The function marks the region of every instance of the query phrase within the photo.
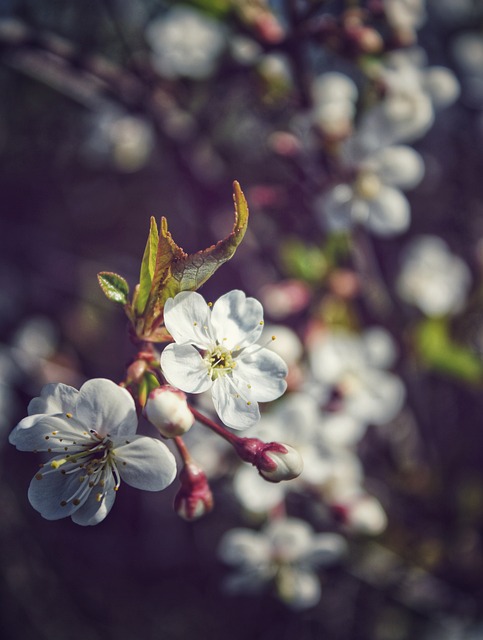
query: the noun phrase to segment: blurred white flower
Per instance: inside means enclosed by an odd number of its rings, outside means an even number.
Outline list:
[[[346,530],[363,535],[379,535],[386,529],[388,521],[387,516],[380,502],[373,496],[365,492],[361,491],[345,497],[331,505],[333,510],[339,517]]]
[[[394,28],[406,32],[412,32],[422,26],[426,19],[426,13],[425,0],[383,0],[384,11],[389,24]]]
[[[109,107],[95,113],[90,132],[87,136],[83,151],[84,155],[89,161],[94,162],[107,159],[121,172],[130,173],[140,170],[148,161],[154,147],[154,134],[153,129],[149,122],[142,118],[124,113],[115,108]]]
[[[184,5],[175,5],[164,14],[151,21],[146,29],[146,38],[152,49],[152,58],[154,67],[164,76],[170,78],[182,76],[201,80],[208,77],[213,72],[226,41],[225,35],[222,25],[217,21],[194,9]]]
[[[243,429],[255,425],[260,418],[258,403],[271,401],[282,395],[286,388],[287,367],[283,360],[273,351],[256,344],[263,330],[263,307],[255,298],[247,298],[241,290],[233,290],[220,297],[211,309],[200,294],[193,292],[182,292],[167,300],[164,310],[164,319],[166,327],[175,340],[175,344],[168,344],[161,356],[161,365],[164,374],[170,384],[188,393],[201,393],[210,389],[217,414],[226,425],[235,429]]]
[[[258,593],[270,584],[274,586],[276,595],[290,607],[296,610],[302,610],[316,605],[320,599],[320,584],[316,572],[317,568],[335,563],[340,560],[346,550],[346,543],[343,537],[337,534],[325,533],[315,534],[310,526],[304,521],[293,518],[273,520],[259,532],[243,528],[233,529],[227,532],[220,541],[219,554],[221,560],[237,569],[237,573],[233,574],[226,580],[225,585],[228,592],[235,593],[241,592]]]
[[[279,324],[280,325],[264,325],[263,332],[258,342],[278,354],[286,363],[289,367],[299,361],[303,354],[303,347],[299,338],[295,332],[287,326]]]
[[[420,48],[392,52],[384,57],[384,61],[375,73],[378,80],[384,87],[385,91],[383,99],[363,115],[358,126],[356,137],[358,144],[364,149],[376,149],[394,144],[412,142],[423,136],[433,125],[436,109],[447,107],[458,98],[460,90],[459,83],[452,71],[444,67],[426,67],[426,55]]]
[[[327,136],[338,138],[346,136],[351,132],[353,120],[355,115],[358,92],[356,85],[347,75],[337,72],[329,72],[319,75],[312,84],[311,90],[313,105],[311,116],[313,123]]]
[[[383,425],[393,419],[402,407],[405,395],[405,388],[400,378],[386,369],[393,364],[396,354],[395,346],[389,334],[379,327],[364,331],[361,335],[341,330],[327,332],[321,335],[318,341],[313,344],[309,355],[312,372],[318,386],[318,393],[336,394],[336,400],[339,410],[357,420],[367,424]]]
[[[410,204],[401,190],[414,188],[421,181],[424,174],[424,164],[420,155],[410,147],[401,145],[383,148],[363,155],[352,141],[348,141],[342,161],[347,171],[355,175],[351,181],[334,186],[319,198],[316,204],[317,211],[322,224],[335,231],[348,230],[353,224],[361,224],[377,235],[388,237],[406,231],[410,221]]]
[[[248,65],[256,64],[263,52],[262,47],[253,39],[247,36],[239,35],[240,34],[231,36],[229,44],[231,53],[233,57],[239,64]]]
[[[416,306],[427,316],[439,316],[456,313],[463,308],[471,283],[471,275],[469,269],[463,260],[452,253],[444,240],[436,236],[424,235],[413,239],[402,255],[402,266],[396,285],[397,291],[401,298],[407,302]]]

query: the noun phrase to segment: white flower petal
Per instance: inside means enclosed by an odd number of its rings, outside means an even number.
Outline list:
[[[287,375],[288,371],[286,364],[279,355],[269,349],[253,346],[244,349],[236,361],[235,375],[251,386],[251,397],[258,402],[266,402],[271,401],[281,396],[284,392],[287,386],[285,379]]]
[[[390,373],[373,369],[369,369],[364,373],[363,384],[355,393],[346,396],[345,409],[357,419],[378,425],[387,423],[395,417],[402,407],[405,396],[405,388],[401,380],[396,376]]]
[[[170,384],[188,393],[200,393],[209,389],[212,384],[208,369],[204,360],[194,346],[187,344],[170,344],[163,351],[161,355],[161,366],[163,373]]]
[[[329,533],[325,533],[315,535],[312,541],[311,548],[304,559],[304,561],[312,565],[325,566],[337,561],[347,550],[347,542],[341,535]]]
[[[40,512],[43,517],[49,520],[55,520],[70,516],[76,510],[84,503],[90,492],[89,488],[82,485],[80,481],[80,473],[74,473],[70,475],[65,475],[61,473],[61,468],[53,469],[46,465],[31,481],[28,492],[28,498],[33,508]],[[72,497],[80,492],[82,492],[80,505],[74,505]],[[84,483],[88,482],[86,477]]]
[[[83,435],[84,427],[77,422],[74,418],[68,419],[65,414],[57,415],[45,415],[40,414],[26,417],[13,429],[9,437],[9,442],[15,446],[19,451],[47,451],[54,448],[58,443],[58,437],[66,440],[65,444],[72,444],[72,441],[79,443],[87,438]],[[58,432],[54,440],[52,432]]]
[[[263,534],[243,528],[236,528],[229,531],[222,537],[218,550],[218,554],[220,559],[227,564],[234,566],[239,566],[245,569],[266,565],[270,556],[270,545],[267,539]]]
[[[424,87],[429,93],[434,105],[439,109],[447,107],[457,100],[461,92],[460,84],[454,73],[448,68],[441,66],[432,66],[424,72]]]
[[[406,231],[409,225],[411,210],[407,199],[399,190],[391,187],[382,186],[377,198],[369,202],[369,210],[367,222],[368,228],[376,234],[385,237],[393,236]]]
[[[211,320],[215,337],[221,345],[231,350],[235,350],[254,343],[259,339],[263,329],[263,307],[259,301],[250,297],[246,297],[243,291],[233,290],[220,297],[213,306]]]
[[[284,518],[286,519],[273,520],[264,528],[264,532],[271,542],[272,552],[276,557],[281,559],[285,562],[293,562],[298,560],[306,555],[310,549],[312,544],[313,530],[307,522],[296,518]]]
[[[60,383],[52,383],[46,385],[42,388],[40,396],[32,399],[28,406],[28,415],[39,414],[45,414],[72,413],[75,406],[77,396],[79,392],[73,387]]]
[[[364,332],[361,337],[368,363],[372,366],[379,368],[389,368],[394,364],[397,354],[395,342],[389,333],[381,327],[372,327]]]
[[[164,321],[166,327],[174,339],[179,344],[190,343],[202,349],[206,349],[214,340],[211,328],[211,312],[209,307],[203,297],[199,294],[195,292],[181,292],[173,298],[169,298],[166,302],[164,310]]]
[[[309,355],[312,371],[317,380],[326,384],[337,384],[347,369],[355,369],[359,370],[364,365],[364,361],[360,343],[357,336],[356,336],[342,330],[341,331],[330,333],[323,337],[322,342],[314,346],[314,347]]]
[[[268,581],[272,579],[276,568],[263,565],[260,567],[253,566],[248,569],[243,569],[231,575],[224,577],[222,585],[224,591],[228,594],[235,595],[241,593],[253,595],[260,593],[267,584]]]
[[[159,491],[164,489],[172,483],[176,475],[176,462],[173,455],[166,445],[159,440],[143,436],[132,436],[129,441],[122,442],[114,441],[113,455],[120,475],[123,481],[136,488],[151,491]]]
[[[337,412],[333,413],[325,413],[321,426],[321,439],[330,446],[341,447],[349,447],[360,441],[366,431],[366,425],[363,421],[358,420],[354,417],[343,412]]]
[[[98,524],[108,515],[116,499],[116,491],[114,490],[115,482],[113,475],[110,473],[105,475],[105,484],[103,488],[104,496],[102,500],[98,500],[98,492],[95,487],[89,494],[84,504],[71,514],[71,518],[74,523],[84,526],[90,526]]]
[[[224,424],[229,427],[240,430],[254,426],[260,420],[260,414],[257,401],[250,400],[250,391],[242,380],[225,375],[215,380],[212,389],[212,397],[216,412]]]
[[[346,101],[354,103],[357,99],[358,91],[357,87],[353,80],[346,75],[338,72],[327,72],[317,76],[312,83],[311,88],[312,97],[315,103],[322,103],[335,101],[340,102]]]
[[[268,482],[258,475],[255,469],[248,465],[244,465],[237,470],[233,480],[233,488],[236,496],[243,508],[254,513],[261,514],[269,512],[283,502],[286,494],[286,490],[290,488],[290,483],[276,483]]]
[[[353,207],[353,190],[348,184],[340,184],[330,190],[317,200],[316,207],[321,226],[335,232],[346,231],[352,227],[353,221],[353,217],[352,213]]]
[[[409,189],[413,188],[419,184],[423,178],[425,169],[424,162],[420,154],[411,147],[404,145],[394,145],[382,149],[371,155],[369,161],[372,168],[378,175],[383,184],[404,189]]]
[[[298,610],[306,609],[316,605],[319,601],[321,596],[321,590],[318,577],[311,571],[295,568],[286,572],[282,572],[277,584],[279,596],[293,609]]]
[[[83,384],[78,394],[74,415],[87,429],[93,429],[103,435],[129,435],[135,433],[137,426],[137,418],[134,400],[127,390],[119,386],[110,380],[104,379],[92,379]]]

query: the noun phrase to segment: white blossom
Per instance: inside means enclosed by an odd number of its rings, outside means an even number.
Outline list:
[[[401,30],[411,32],[417,29],[423,25],[426,19],[425,0],[383,0],[385,14],[388,21],[392,27]]]
[[[22,451],[46,452],[54,455],[50,461],[42,465],[30,483],[28,495],[31,504],[45,519],[54,520],[69,516],[79,525],[94,525],[102,521],[112,508],[121,480],[136,488],[151,491],[160,491],[172,483],[176,473],[176,463],[173,455],[163,443],[156,439],[136,435],[137,419],[134,402],[129,392],[107,379],[88,380],[79,390],[63,384],[48,384],[42,389],[40,397],[35,398],[29,403],[28,414],[11,432],[9,441]]]
[[[361,117],[356,134],[357,143],[365,149],[376,149],[396,144],[413,142],[423,136],[433,125],[435,117],[435,109],[446,107],[456,100],[459,94],[459,84],[455,76],[449,69],[442,67],[426,67],[426,58],[422,49],[414,48],[413,49],[393,52],[387,55],[376,73],[378,80],[385,88],[384,98]]]
[[[237,568],[237,572],[229,577],[225,584],[227,590],[233,593],[243,592],[258,593],[272,583],[278,597],[293,609],[300,610],[314,606],[318,603],[321,593],[319,580],[316,573],[318,567],[330,565],[339,560],[346,550],[345,540],[340,535],[328,533],[315,534],[310,526],[304,521],[294,518],[273,520],[259,532],[241,528],[230,530],[222,538],[219,549],[220,558],[227,564]]]
[[[160,74],[169,78],[181,76],[197,79],[207,78],[213,71],[220,55],[225,45],[225,34],[219,22],[188,6],[179,5],[174,6],[161,16],[153,20],[146,29],[146,38],[153,51],[153,64]]]
[[[362,335],[341,330],[328,332],[320,336],[319,341],[313,344],[310,354],[310,361],[312,372],[317,383],[315,390],[317,394],[324,393],[330,398],[330,394],[337,394],[337,402],[339,410],[366,424],[382,425],[393,419],[401,409],[405,395],[405,388],[400,378],[386,369],[394,363],[396,353],[395,345],[387,332],[380,328],[367,329]]]
[[[131,115],[115,107],[109,105],[95,112],[91,119],[90,126],[82,151],[86,159],[91,163],[96,163],[107,160],[114,165],[116,169],[124,173],[133,173],[144,167],[148,162],[154,147],[154,133],[152,127],[148,121],[140,117]]]
[[[463,308],[471,283],[471,277],[470,270],[462,259],[452,253],[444,240],[436,236],[424,235],[413,239],[402,255],[402,267],[397,282],[397,292],[405,301],[416,306],[427,316],[439,316],[456,313]]]
[[[220,297],[211,309],[200,294],[193,292],[183,292],[165,302],[164,322],[175,341],[164,349],[161,359],[163,373],[170,384],[188,393],[201,393],[210,389],[217,414],[226,425],[235,429],[244,429],[257,423],[260,417],[258,403],[274,400],[284,393],[286,386],[287,367],[279,355],[257,343],[263,329],[263,308],[255,298],[247,298],[242,291],[234,290]]]
[[[346,152],[343,160],[346,170],[354,176],[350,182],[338,184],[327,191],[316,204],[321,223],[336,231],[349,229],[352,225],[361,224],[377,235],[384,236],[392,236],[403,232],[408,228],[410,220],[410,204],[401,190],[414,188],[422,179],[424,172],[424,164],[420,155],[413,149],[404,145],[397,145],[380,149],[369,153],[363,153],[350,140],[345,148]]]
[[[355,115],[358,92],[356,85],[347,75],[337,72],[329,72],[319,75],[313,82],[311,88],[312,99],[314,104],[311,114],[312,121],[324,133],[329,136],[342,137],[346,136],[351,132],[353,119]]]

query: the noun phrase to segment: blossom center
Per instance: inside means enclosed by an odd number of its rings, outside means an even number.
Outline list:
[[[220,377],[232,372],[236,365],[235,361],[230,350],[218,344],[215,345],[204,354],[204,360],[207,365],[209,374],[213,381]]]
[[[71,503],[75,506],[80,505],[87,497],[91,490],[97,488],[96,498],[99,503],[105,498],[108,488],[106,481],[109,475],[113,474],[115,483],[113,488],[116,492],[120,485],[120,477],[115,460],[114,444],[109,434],[104,436],[92,429],[83,432],[83,437],[76,441],[54,430],[46,439],[52,440],[52,447],[49,447],[49,451],[54,453],[62,451],[65,456],[53,459],[50,463],[50,469],[45,469],[46,465],[41,465],[41,471],[34,477],[40,481],[47,474],[59,472],[65,476],[75,475],[78,479],[78,483],[72,494],[61,501],[60,505],[64,507]]]
[[[365,200],[373,200],[378,196],[382,186],[379,178],[375,173],[368,171],[361,171],[354,182],[354,190],[358,196]]]

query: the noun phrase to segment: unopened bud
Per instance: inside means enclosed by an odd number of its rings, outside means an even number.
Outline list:
[[[359,494],[344,502],[332,505],[332,511],[338,518],[349,530],[365,535],[378,535],[384,531],[387,525],[387,516],[380,502],[373,496],[366,494]]]
[[[211,511],[213,507],[213,496],[205,474],[201,468],[190,461],[183,469],[180,474],[181,487],[175,497],[174,503],[174,507],[177,514],[184,519],[190,521],[198,519]]]
[[[285,451],[277,450],[269,450],[265,451],[264,456],[273,463],[274,467],[273,469],[259,467],[259,473],[267,480],[273,482],[277,482],[294,479],[300,475],[303,469],[303,460],[298,451],[289,445],[285,444],[280,444]]]
[[[256,467],[263,478],[274,483],[286,480],[290,480],[299,476],[303,469],[303,461],[298,451],[289,445],[276,442],[266,443],[256,438],[240,438],[235,446],[238,455],[244,460],[251,463]]]
[[[194,422],[194,417],[188,406],[186,399],[186,395],[181,391],[168,385],[164,385],[151,391],[148,397],[144,410],[144,414],[151,424],[153,424],[163,436],[170,438],[181,436],[189,430]]]

